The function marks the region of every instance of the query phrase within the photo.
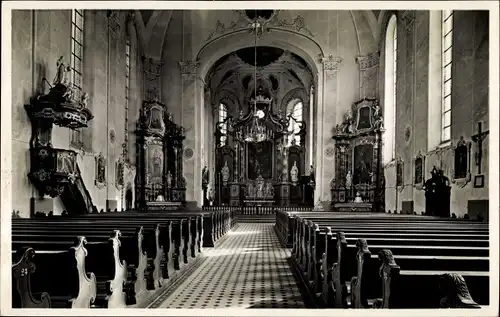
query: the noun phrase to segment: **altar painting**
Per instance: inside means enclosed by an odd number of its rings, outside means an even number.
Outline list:
[[[247,178],[251,180],[256,180],[260,175],[264,179],[271,179],[273,170],[273,160],[274,154],[273,147],[273,143],[269,141],[265,141],[257,143],[247,143]]]
[[[162,183],[163,165],[163,154],[161,145],[150,145],[147,152],[148,156],[147,165],[148,169],[147,170],[147,174],[149,177],[149,183]]]
[[[355,146],[354,151],[354,167],[353,184],[369,184],[371,181],[372,170],[373,160],[373,144],[362,144]]]

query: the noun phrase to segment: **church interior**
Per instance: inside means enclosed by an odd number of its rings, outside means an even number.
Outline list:
[[[489,11],[476,10],[105,10],[12,10],[12,300],[13,308],[380,308],[483,308],[490,305],[489,196]]]

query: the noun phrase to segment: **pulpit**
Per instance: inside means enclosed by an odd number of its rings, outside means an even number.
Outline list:
[[[383,181],[383,170],[381,164],[381,151],[383,127],[383,120],[377,100],[365,98],[353,104],[350,110],[345,113],[343,122],[334,127],[335,153],[335,177],[330,184],[332,201],[331,206],[334,211],[369,211],[378,212],[383,211],[384,194]]]
[[[170,210],[177,209],[185,200],[186,182],[183,176],[183,167],[182,162],[183,151],[184,129],[173,122],[171,116],[166,114],[166,107],[155,98],[144,102],[141,110],[136,132],[137,136],[137,157],[136,194],[136,209],[141,210]]]

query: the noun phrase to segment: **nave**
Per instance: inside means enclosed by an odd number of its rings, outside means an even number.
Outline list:
[[[203,258],[200,265],[180,284],[172,290],[168,290],[151,303],[149,308],[184,309],[197,308],[306,308],[306,302],[301,293],[301,286],[295,277],[289,264],[290,250],[282,247],[273,228],[274,223],[240,223],[219,242],[214,249],[205,249]]]

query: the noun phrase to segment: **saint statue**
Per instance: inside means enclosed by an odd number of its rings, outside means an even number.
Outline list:
[[[349,170],[346,176],[346,183],[345,181],[346,188],[351,188],[352,184],[352,175],[350,170]]]
[[[170,172],[171,171],[168,171],[166,179],[167,184],[167,188],[171,188],[172,184],[172,176]]]
[[[290,174],[292,182],[296,183],[298,180],[298,175],[299,171],[298,170],[297,163],[298,162],[294,161],[294,164],[290,171]]]
[[[63,56],[60,56],[58,60],[57,61],[57,72],[55,78],[54,76],[53,84],[55,85],[59,84],[63,84],[67,81],[66,72],[69,72],[71,70],[70,66],[65,65],[63,60]]]
[[[223,182],[227,182],[229,179],[229,169],[228,164],[226,159],[224,166],[221,170],[222,178]]]
[[[102,152],[97,159],[97,181],[100,183],[105,183],[106,179],[105,178],[105,166],[106,162],[103,155],[102,156]]]
[[[310,182],[314,183],[315,181],[315,173],[313,165],[310,165],[309,175],[310,177]]]
[[[202,185],[206,186],[209,182],[209,171],[207,166],[205,165],[202,170]]]

